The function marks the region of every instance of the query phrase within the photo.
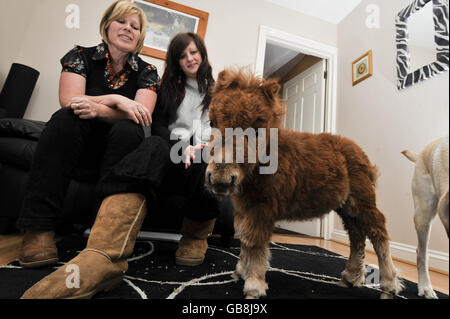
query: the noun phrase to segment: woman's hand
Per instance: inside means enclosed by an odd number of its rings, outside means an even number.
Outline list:
[[[146,89],[140,89],[136,91],[135,101],[118,94],[109,94],[97,96],[91,96],[85,95],[86,87],[86,79],[82,76],[78,74],[69,72],[62,72],[60,78],[59,96],[60,104],[63,107],[72,109],[76,115],[83,119],[87,119],[98,118],[109,123],[114,123],[119,120],[124,119],[130,119],[136,123],[147,127],[152,121],[151,116],[156,100],[156,92]]]
[[[148,126],[151,124],[152,120],[150,111],[140,103],[136,101],[127,98],[123,96],[116,96],[117,100],[116,107],[127,114],[128,118],[132,120],[137,124],[144,126]]]
[[[197,150],[201,150],[208,145],[205,143],[203,144],[199,144],[194,146],[190,145],[188,146],[184,152],[185,160],[185,169],[189,168],[191,164],[191,160],[194,160],[195,158],[195,153]]]
[[[72,97],[68,103],[66,105],[67,108],[71,108],[73,110],[74,114],[80,117],[80,119],[93,119],[97,117],[98,115],[98,111],[96,106],[94,102],[85,97]]]

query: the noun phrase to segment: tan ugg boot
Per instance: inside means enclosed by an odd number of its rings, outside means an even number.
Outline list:
[[[29,268],[35,268],[52,265],[58,263],[58,253],[54,238],[55,236],[54,231],[47,231],[25,230],[23,237],[22,245],[19,257],[19,262],[22,267]]]
[[[126,258],[132,254],[137,235],[139,231],[146,213],[146,202],[144,196],[136,193],[128,193],[109,196],[103,200],[90,234],[86,248],[77,256],[60,268],[37,283],[25,292],[22,299],[61,299],[90,298],[98,292],[112,289],[121,284],[124,274],[128,268],[128,264]]]
[[[216,219],[204,222],[197,222],[184,217],[181,231],[182,237],[179,243],[179,246],[175,254],[176,258],[176,264],[186,266],[196,266],[203,263],[208,246],[207,239],[212,233]]]

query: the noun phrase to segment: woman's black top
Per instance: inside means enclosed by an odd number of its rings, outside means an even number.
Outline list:
[[[157,91],[160,85],[160,79],[155,66],[144,61],[136,54],[129,54],[127,62],[122,70],[117,74],[113,75],[109,55],[107,43],[102,43],[93,47],[87,47],[76,46],[65,55],[61,60],[62,72],[71,72],[81,75],[86,78],[86,90],[85,94],[91,96],[96,96],[110,94],[118,94],[134,100],[137,90],[144,88]]]

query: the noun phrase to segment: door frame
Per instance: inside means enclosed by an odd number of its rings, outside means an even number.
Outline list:
[[[266,45],[268,42],[285,48],[297,50],[305,54],[316,56],[327,60],[327,74],[325,98],[325,123],[324,132],[335,134],[336,130],[337,91],[338,55],[338,48],[283,31],[266,26],[260,25],[256,60],[254,73],[260,76],[264,75],[263,74]],[[333,212],[321,218],[321,237],[327,240],[330,239],[334,224],[334,214]]]

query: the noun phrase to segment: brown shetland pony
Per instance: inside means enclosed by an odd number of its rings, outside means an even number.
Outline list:
[[[212,137],[210,145],[211,157],[205,176],[205,182],[210,191],[219,196],[231,196],[234,205],[235,229],[241,241],[241,251],[234,275],[236,279],[240,276],[245,282],[243,291],[247,298],[257,298],[265,295],[268,287],[265,281],[265,274],[270,260],[268,245],[276,220],[306,220],[323,216],[333,210],[339,214],[349,235],[351,246],[350,255],[339,285],[348,287],[365,285],[365,272],[364,261],[366,236],[370,239],[377,253],[380,270],[382,297],[390,298],[402,289],[390,255],[389,238],[385,225],[385,216],[377,209],[375,189],[377,171],[361,148],[349,139],[325,133],[319,134],[302,133],[282,128],[281,121],[285,111],[279,96],[280,85],[274,80],[263,80],[243,70],[225,70],[220,73],[214,89],[209,113],[212,126],[225,137],[225,128],[257,129],[266,128],[265,144],[256,144],[256,150],[251,150],[249,137],[245,138],[243,145],[237,145],[234,138],[234,153],[245,150],[244,163],[225,161],[225,138]],[[278,143],[277,168],[273,174],[261,174],[261,163],[248,161],[249,156],[263,146],[270,150],[273,142]],[[270,128],[277,128],[278,140],[269,140]]]

